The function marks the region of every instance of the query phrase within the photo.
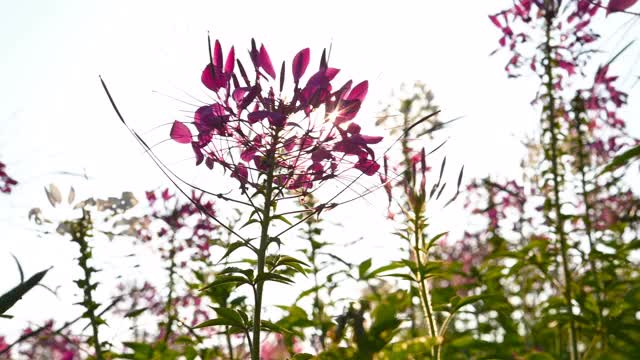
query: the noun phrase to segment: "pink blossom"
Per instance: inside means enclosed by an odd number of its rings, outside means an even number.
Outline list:
[[[193,125],[197,131],[193,134],[188,123],[174,122],[171,131],[171,138],[180,144],[190,143],[194,152],[197,166],[203,162],[212,170],[216,162],[229,172],[244,188],[258,186],[254,181],[261,178],[260,174],[271,170],[278,175],[273,177],[274,185],[293,190],[309,190],[316,183],[335,177],[339,168],[349,166],[369,176],[373,175],[381,168],[370,145],[380,143],[382,137],[361,134],[359,125],[353,122],[368,92],[368,82],[364,81],[353,87],[350,80],[336,90],[332,84],[340,70],[328,66],[324,54],[319,69],[309,77],[305,84],[299,84],[308,67],[310,60],[310,49],[303,49],[293,57],[292,68],[294,86],[291,94],[282,93],[285,78],[279,79],[279,86],[273,82],[277,77],[270,57],[265,46],[257,47],[253,40],[249,53],[255,73],[253,80],[231,47],[225,62],[220,42],[216,40],[211,61],[202,72],[202,83],[213,92],[214,103],[199,107],[195,112]]]

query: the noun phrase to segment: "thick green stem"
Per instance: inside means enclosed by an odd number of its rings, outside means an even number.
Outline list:
[[[428,284],[422,273],[423,266],[422,259],[422,255],[420,252],[422,242],[421,240],[422,236],[421,215],[419,211],[414,214],[415,217],[413,226],[415,245],[414,243],[415,260],[418,268],[416,274],[419,286],[418,287],[422,305],[428,326],[429,336],[436,338],[438,336],[437,327],[432,307]],[[435,355],[436,360],[440,358],[440,345],[436,345],[435,349],[432,349],[432,355]]]
[[[569,267],[568,248],[566,236],[564,229],[564,221],[561,209],[560,188],[561,184],[558,160],[559,156],[558,151],[558,126],[556,119],[555,99],[553,94],[554,90],[553,75],[553,64],[554,60],[551,42],[552,17],[548,15],[546,24],[545,61],[546,88],[548,99],[548,124],[550,136],[550,153],[553,194],[553,207],[556,219],[555,224],[555,231],[560,243],[562,263],[565,283],[565,288],[564,295],[569,317],[569,334],[570,360],[576,360],[578,355],[575,323],[573,318],[572,305],[572,277]]]
[[[260,360],[261,314],[261,310],[264,284],[263,277],[266,258],[266,254],[269,243],[269,228],[271,220],[271,211],[273,203],[273,185],[275,165],[275,156],[278,140],[277,132],[273,139],[272,146],[268,154],[267,160],[268,168],[264,185],[264,203],[262,213],[260,245],[258,249],[257,270],[256,278],[261,280],[257,282],[254,294],[255,298],[253,326],[252,349],[252,360]]]
[[[82,305],[86,308],[85,316],[89,319],[92,331],[92,340],[95,352],[95,356],[96,360],[103,360],[103,354],[102,347],[99,338],[99,317],[95,312],[98,306],[93,299],[92,289],[95,287],[92,283],[91,274],[96,271],[87,263],[91,257],[91,250],[86,238],[91,236],[89,232],[92,228],[92,224],[89,212],[83,209],[83,217],[73,224],[72,241],[76,242],[80,248],[80,255],[78,262],[83,271],[83,279],[78,282],[79,286],[83,291],[83,300]]]
[[[580,180],[582,196],[585,208],[583,219],[589,244],[589,253],[588,258],[592,273],[594,278],[596,295],[596,302],[599,319],[598,317],[600,331],[605,331],[603,324],[604,319],[603,310],[603,300],[602,285],[598,273],[597,265],[593,255],[595,248],[595,243],[592,232],[591,213],[591,205],[588,197],[586,168],[587,164],[585,157],[587,156],[584,151],[585,143],[585,134],[583,130],[583,121],[581,117],[584,110],[584,106],[581,98],[577,96],[574,103],[575,123],[577,134],[578,156],[578,164],[580,175]],[[601,339],[602,350],[606,348],[606,344],[607,338],[606,334],[602,334]],[[594,339],[599,336],[598,334]]]

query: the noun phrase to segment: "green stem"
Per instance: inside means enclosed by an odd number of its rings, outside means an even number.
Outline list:
[[[163,339],[164,342],[167,346],[172,329],[174,318],[172,303],[173,303],[173,296],[175,285],[175,269],[176,265],[174,257],[175,255],[175,247],[173,243],[173,237],[171,243],[170,257],[169,274],[169,292],[167,300],[165,306],[165,310],[167,313],[167,321],[165,329],[165,333]]]
[[[424,313],[428,324],[429,336],[436,338],[438,336],[436,323],[432,308],[431,299],[429,291],[428,284],[421,271],[423,267],[422,256],[420,252],[422,232],[421,219],[420,221],[421,215],[419,211],[416,211],[413,226],[415,245],[414,249],[416,262],[418,269],[416,274],[419,284],[418,288]],[[436,360],[440,358],[440,345],[438,344],[432,351],[432,355],[435,355]]]
[[[226,326],[225,329],[225,334],[228,350],[229,359],[232,360],[234,359],[233,346],[231,340],[231,335],[229,332],[229,326]]]
[[[564,219],[561,211],[560,188],[560,175],[558,161],[558,140],[555,105],[553,77],[553,52],[551,42],[552,17],[548,15],[546,23],[546,36],[545,49],[546,61],[545,65],[546,87],[548,98],[548,114],[549,130],[551,138],[550,146],[551,156],[551,166],[553,186],[553,206],[556,219],[555,228],[556,234],[560,242],[562,263],[565,283],[565,290],[564,295],[569,317],[569,327],[570,360],[576,360],[578,355],[575,323],[573,318],[572,305],[572,277],[569,269],[568,248],[566,236],[564,232]]]
[[[258,249],[257,274],[256,278],[262,279],[256,285],[256,291],[254,292],[255,300],[253,325],[252,352],[252,360],[260,360],[261,311],[264,283],[262,276],[264,272],[267,248],[269,244],[269,228],[271,220],[271,211],[273,203],[273,183],[275,166],[275,158],[278,140],[278,132],[274,136],[271,148],[268,154],[267,161],[268,168],[264,185],[264,203],[262,213],[260,244]]]
[[[315,314],[314,318],[320,322],[320,342],[322,350],[326,350],[326,332],[324,322],[324,317],[323,315],[324,311],[322,303],[320,297],[318,276],[319,270],[316,260],[316,255],[317,250],[312,242],[313,238],[312,227],[312,223],[308,223],[307,235],[311,245],[311,263],[313,272],[314,284],[315,289],[314,294],[313,310]]]
[[[89,212],[83,209],[83,217],[73,224],[72,241],[76,242],[80,248],[80,255],[78,262],[83,271],[84,278],[78,282],[79,286],[83,291],[83,300],[82,305],[86,308],[85,316],[89,319],[92,330],[92,340],[94,347],[96,360],[103,360],[102,348],[99,338],[99,318],[94,311],[99,305],[93,300],[92,291],[94,284],[92,284],[91,275],[95,270],[87,263],[91,257],[91,251],[86,238],[92,236],[88,233],[92,229],[92,224]]]
[[[604,320],[603,309],[603,300],[602,285],[598,274],[597,265],[593,255],[595,248],[595,243],[592,232],[592,225],[590,216],[591,212],[591,207],[588,196],[586,168],[587,164],[585,159],[584,146],[585,148],[584,140],[585,134],[582,126],[583,122],[581,115],[584,111],[584,104],[578,94],[574,102],[575,124],[577,133],[578,157],[578,164],[580,175],[581,188],[582,196],[585,207],[585,212],[583,219],[585,226],[585,231],[587,235],[589,244],[589,253],[588,258],[592,273],[594,278],[596,294],[596,302],[599,319],[598,317],[600,331],[605,331],[603,324]],[[606,348],[607,335],[604,332],[601,337],[602,350]],[[600,335],[597,335],[593,338],[596,338]]]

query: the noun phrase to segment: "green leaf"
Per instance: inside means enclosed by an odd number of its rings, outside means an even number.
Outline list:
[[[35,274],[31,277],[25,282],[21,282],[20,284],[4,294],[0,298],[0,315],[4,314],[8,310],[17,302],[29,291],[38,284],[49,270],[47,269],[42,271]]]
[[[380,276],[391,277],[395,277],[407,280],[413,282],[417,281],[409,274],[395,273],[391,273],[393,274],[385,274]]]
[[[383,266],[377,269],[373,270],[369,273],[369,278],[373,278],[384,272],[392,270],[397,270],[395,269],[401,268],[405,266],[403,263],[397,262],[393,262],[391,263]]]
[[[292,360],[306,360],[313,359],[314,357],[313,355],[306,353],[298,353],[293,356]]]
[[[249,219],[242,227],[239,228],[242,229],[251,224],[256,223],[260,223],[260,221],[258,219],[253,218]]]
[[[225,284],[234,283],[244,284],[248,282],[246,278],[242,276],[238,276],[232,275],[234,276],[219,276],[211,283],[200,289],[200,291],[204,291],[211,288],[221,285]]]
[[[430,240],[425,249],[423,249],[423,252],[428,255],[430,249],[436,241],[446,234],[448,234],[448,231],[446,231],[438,234],[431,239]]]
[[[458,301],[456,301],[456,304],[452,304],[452,313],[457,311],[463,307],[470,304],[474,303],[478,301],[497,296],[493,294],[485,294],[483,295],[474,295],[463,298]]]
[[[277,262],[276,266],[280,266],[281,265],[289,267],[294,269],[300,273],[305,274],[306,276],[306,271],[305,267],[310,267],[307,263],[303,261],[290,256],[281,256]]]
[[[216,307],[211,307],[221,319],[229,320],[231,322],[230,326],[231,325],[243,328],[245,327],[245,322],[242,316],[235,310],[230,308]]]
[[[148,309],[148,307],[143,307],[145,308],[135,309],[133,310],[128,312],[123,316],[126,318],[134,318],[138,316]]]
[[[371,258],[367,258],[369,259],[365,260],[359,264],[358,268],[359,278],[364,280],[365,279],[368,277],[365,277],[367,270],[371,268],[372,263],[372,259]]]
[[[124,346],[134,351],[133,357],[129,358],[138,359],[151,358],[153,354],[153,347],[148,344],[136,342],[123,342]],[[132,355],[130,354],[124,354],[127,355]]]
[[[237,241],[232,243],[227,246],[227,250],[220,260],[217,262],[220,262],[226,258],[232,253],[239,248],[245,246],[245,243],[242,241]]]
[[[193,327],[193,329],[197,329],[202,328],[214,326],[237,326],[237,324],[233,321],[229,319],[221,318],[216,318],[214,319],[210,319],[203,322]]]
[[[284,334],[288,334],[292,333],[291,331],[281,326],[269,321],[265,320],[261,320],[261,329],[262,329],[273,332]]]
[[[255,281],[253,282],[257,283],[261,282],[272,281],[281,283],[289,285],[293,283],[293,280],[280,274],[274,273],[263,273],[263,274],[256,276]]]
[[[299,294],[296,300],[296,302],[309,295],[313,294],[320,289],[324,288],[324,286],[315,286],[311,288],[304,291]]]
[[[280,215],[270,218],[273,220],[278,220],[283,222],[290,226],[292,225],[292,223],[282,215]]]
[[[636,146],[613,158],[613,160],[600,172],[600,176],[601,175],[607,172],[613,171],[627,164],[635,158],[640,157],[640,145]]]

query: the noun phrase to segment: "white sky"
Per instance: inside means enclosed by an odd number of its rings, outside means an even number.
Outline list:
[[[58,313],[62,321],[77,316],[79,309],[70,305],[76,286],[71,282],[76,248],[57,235],[39,236],[27,219],[29,208],[42,207],[46,214],[55,214],[46,201],[42,186],[55,181],[65,191],[71,184],[77,188],[79,197],[116,195],[125,190],[141,191],[169,184],[117,119],[99,83],[98,74],[104,77],[127,120],[138,130],[157,140],[167,139],[169,127],[153,128],[187,116],[179,110],[193,109],[153,91],[190,101],[188,94],[205,99],[199,79],[202,68],[208,62],[206,35],[220,39],[225,50],[235,44],[237,53],[244,57],[251,38],[264,42],[275,65],[286,59],[288,65],[296,51],[310,46],[314,65],[323,48],[333,44],[330,64],[341,69],[342,79],[369,80],[370,92],[357,121],[369,125],[369,134],[383,131],[371,128],[380,101],[403,82],[422,81],[433,89],[444,119],[465,116],[441,136],[450,138],[446,148],[451,179],[457,177],[457,168],[464,163],[466,178],[490,174],[515,175],[524,150],[519,144],[523,134],[531,133],[537,124],[537,111],[528,105],[537,90],[534,79],[508,80],[504,72],[505,56],[487,56],[497,47],[498,31],[486,17],[511,3],[505,0],[463,1],[322,1],[309,6],[300,1],[102,1],[38,1],[0,2],[0,160],[20,183],[12,195],[0,197],[0,292],[15,285],[19,277],[9,253],[17,255],[28,275],[48,266],[55,266],[43,283],[51,287],[61,286],[59,299],[39,288],[11,311],[15,320],[0,319],[0,329],[13,329]],[[396,238],[378,235],[392,230],[392,224],[384,222],[385,209],[380,195],[351,208],[334,211],[330,218],[347,225],[346,232],[333,231],[347,242],[365,235],[367,248],[349,249],[355,261],[377,254],[375,264],[398,245]],[[101,267],[112,277],[131,268],[122,264],[129,248],[121,244],[104,244],[96,253]],[[186,171],[191,165],[189,149],[168,142],[159,148],[168,163]],[[455,206],[432,221],[452,231],[461,231],[464,225]],[[624,113],[634,134],[639,135],[637,119],[640,109],[634,102]],[[617,33],[610,44],[615,48],[639,34]],[[637,61],[637,49],[621,63],[621,69],[630,69]],[[58,174],[62,172],[84,173],[85,168],[90,180]],[[617,29],[621,18],[610,19],[606,29]],[[637,74],[626,74],[628,88]],[[216,179],[204,178],[215,191]],[[631,100],[638,94],[638,85],[631,91]],[[152,264],[140,271],[153,271]],[[194,176],[203,182],[203,172]]]

